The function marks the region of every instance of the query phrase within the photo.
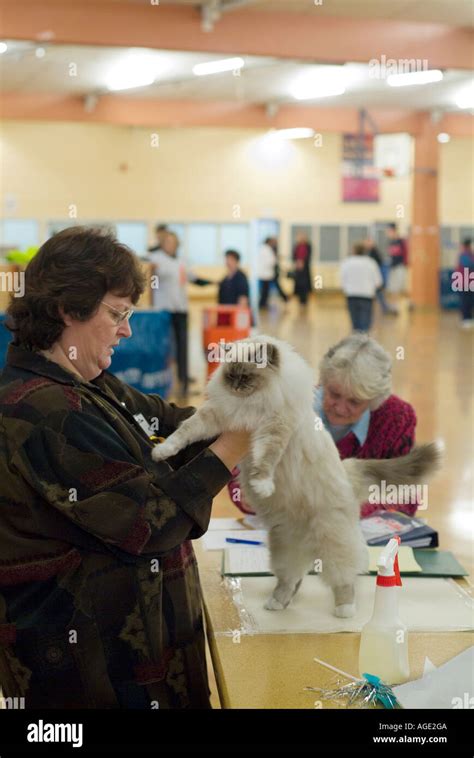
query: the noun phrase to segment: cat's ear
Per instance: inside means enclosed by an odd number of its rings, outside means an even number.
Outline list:
[[[267,364],[274,368],[278,368],[280,364],[280,354],[279,350],[276,345],[267,342],[266,349]]]

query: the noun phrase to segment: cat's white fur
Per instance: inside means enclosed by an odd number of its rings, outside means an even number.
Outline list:
[[[251,452],[240,464],[241,473],[239,477],[245,500],[252,505],[268,529],[272,568],[278,582],[265,607],[272,610],[285,608],[297,590],[303,577],[319,558],[322,578],[332,588],[335,599],[335,616],[348,617],[355,613],[354,583],[357,574],[368,569],[368,552],[359,526],[359,508],[347,474],[331,436],[316,419],[313,409],[313,376],[311,368],[290,345],[271,337],[260,336],[248,341],[260,344],[267,343],[277,351],[277,365],[255,370],[266,372],[261,388],[245,396],[230,389],[225,380],[227,365],[222,363],[210,379],[207,388],[208,400],[164,442],[151,452],[155,461],[167,458],[198,439],[208,439],[224,431],[251,431]]]
[[[252,505],[268,529],[272,568],[278,582],[265,607],[270,610],[279,610],[286,607],[317,559],[323,580],[333,589],[336,616],[349,617],[355,613],[355,581],[357,574],[368,570],[368,552],[360,529],[359,504],[368,498],[370,485],[382,483],[408,486],[424,480],[437,468],[441,457],[440,444],[432,443],[416,447],[405,456],[379,460],[347,459],[342,462],[333,440],[313,411],[313,377],[311,368],[290,345],[274,338],[263,335],[232,345],[250,345],[266,348],[258,351],[259,357],[269,359],[257,367],[256,360],[244,360],[236,349],[230,363],[222,363],[210,379],[207,389],[208,400],[162,444],[152,449],[153,460],[162,460],[172,456],[195,441],[209,439],[226,431],[251,431],[251,449],[240,465],[240,480],[245,499]]]

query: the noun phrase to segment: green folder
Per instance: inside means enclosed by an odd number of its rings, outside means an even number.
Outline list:
[[[420,549],[414,548],[414,557],[421,567],[423,576],[460,577],[467,576],[469,572],[462,566],[451,552],[437,549]]]
[[[467,576],[468,573],[451,552],[432,548],[422,549],[416,548],[412,550],[416,561],[421,568],[421,571],[405,571],[401,570],[401,576],[444,577],[460,577]],[[272,576],[270,570],[261,570],[251,569],[241,570],[236,573],[232,573],[228,567],[229,550],[223,550],[222,559],[221,576]],[[311,571],[308,574],[316,574],[319,572]],[[371,571],[370,574],[375,575],[377,571]],[[254,548],[256,551],[260,548]]]
[[[411,550],[414,560],[418,565],[420,570],[413,569],[405,565],[402,559],[400,563],[400,572],[401,576],[413,577],[418,576],[431,577],[461,577],[469,575],[467,570],[462,566],[451,552],[440,550],[436,548],[406,548],[406,550]],[[374,575],[378,572],[371,568],[369,573]],[[375,548],[371,547],[370,550],[381,550],[381,548]]]

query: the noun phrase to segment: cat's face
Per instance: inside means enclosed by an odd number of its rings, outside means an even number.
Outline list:
[[[280,359],[278,348],[270,343],[266,343],[260,351],[246,360],[239,359],[238,350],[234,360],[223,365],[222,381],[226,389],[232,393],[241,397],[246,397],[266,389],[275,373],[279,369]]]

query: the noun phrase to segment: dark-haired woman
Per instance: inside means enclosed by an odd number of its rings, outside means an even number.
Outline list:
[[[207,529],[213,497],[230,480],[230,470],[248,451],[247,435],[228,434],[188,449],[168,463],[155,464],[150,456],[153,443],[144,427],[166,437],[195,409],[171,406],[155,395],[144,395],[107,373],[115,347],[131,335],[129,320],[145,282],[134,253],[113,238],[88,229],[76,228],[62,231],[46,242],[26,269],[24,298],[12,298],[8,311],[9,326],[14,336],[0,380],[0,411],[2,418],[2,447],[0,455],[0,679],[4,697],[24,697],[26,708],[209,708],[200,584],[191,541]]]

